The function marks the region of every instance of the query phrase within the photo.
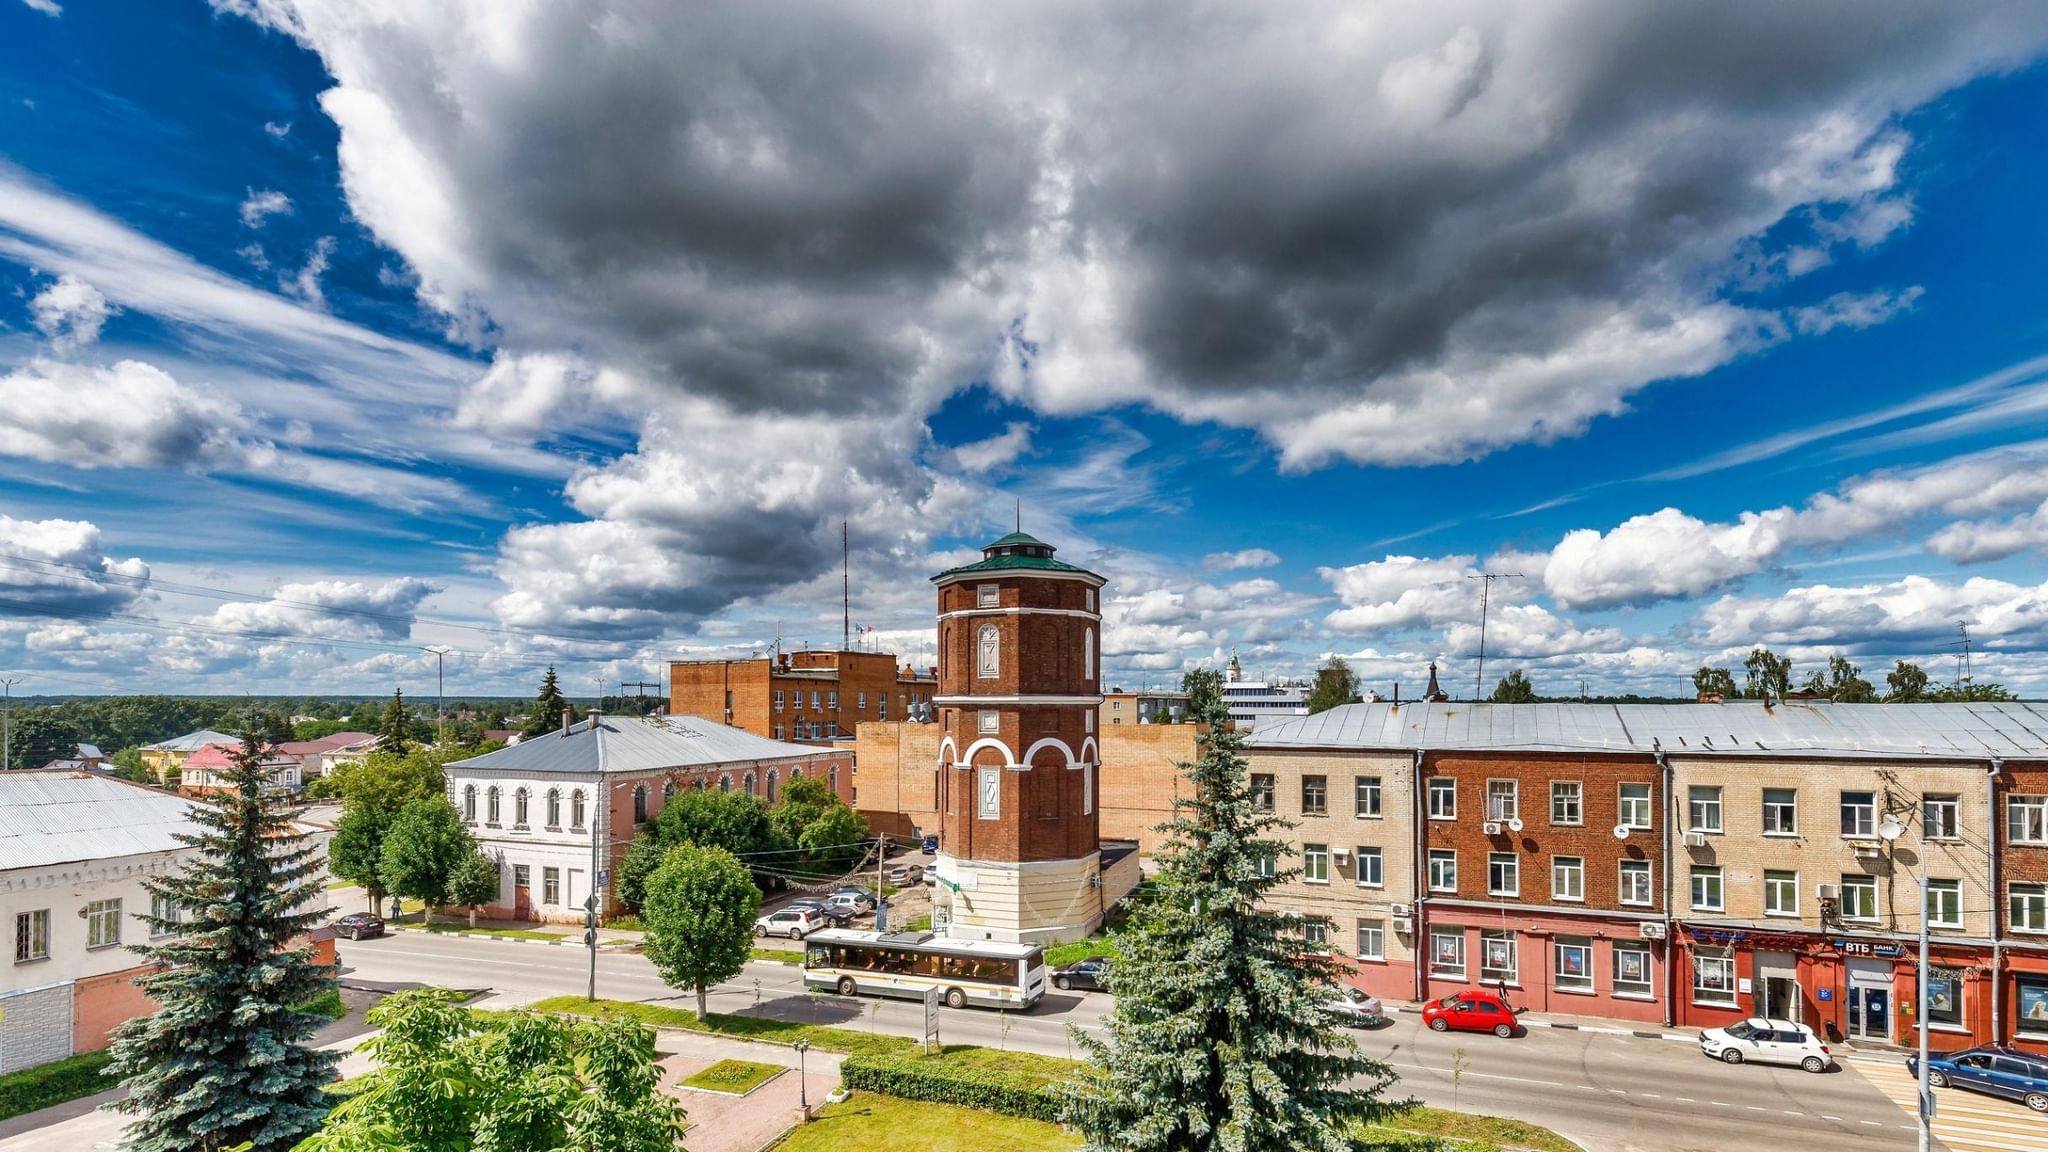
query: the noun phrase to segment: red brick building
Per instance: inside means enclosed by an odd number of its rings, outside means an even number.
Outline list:
[[[1998,780],[1999,814],[1996,830],[1998,838],[1999,947],[1995,972],[1997,1026],[1992,1038],[2006,1040],[2028,1050],[2048,1054],[2048,761],[2014,762],[2003,762]]]
[[[678,661],[670,664],[670,714],[705,717],[768,739],[824,742],[852,738],[860,722],[902,720],[928,710],[936,687],[935,672],[898,664],[896,656],[885,653],[807,650],[741,660]]]

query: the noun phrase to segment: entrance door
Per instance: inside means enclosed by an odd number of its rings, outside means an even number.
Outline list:
[[[1758,951],[1755,955],[1755,1010],[1758,1015],[1768,1018],[1798,1022],[1802,1021],[1802,992],[1796,977],[1796,958],[1789,952]]]
[[[1846,1031],[1850,1038],[1886,1042],[1891,1039],[1891,974],[1889,965],[1870,961],[1850,960]]]
[[[532,919],[532,909],[530,883],[530,865],[515,865],[513,869],[514,879],[514,915],[517,920],[524,921]]]

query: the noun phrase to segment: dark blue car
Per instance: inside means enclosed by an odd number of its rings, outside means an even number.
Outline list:
[[[927,854],[935,854],[938,850],[939,844],[937,836],[929,835],[922,838],[921,847],[922,851]]]
[[[1957,1087],[2021,1102],[2034,1111],[2048,1113],[2048,1059],[2003,1045],[1987,1045],[1939,1055],[1931,1055],[1928,1062],[1928,1080],[1932,1087]],[[1918,1057],[1908,1057],[1908,1070],[1918,1077]]]

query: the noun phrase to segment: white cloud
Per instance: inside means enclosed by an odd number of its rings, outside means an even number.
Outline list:
[[[245,459],[238,433],[247,418],[233,403],[186,386],[151,364],[126,359],[109,366],[85,366],[37,358],[0,378],[6,401],[0,408],[0,453],[83,469],[119,467],[205,470]]]
[[[1791,320],[1797,331],[1805,335],[1821,335],[1837,328],[1860,329],[1879,325],[1912,308],[1925,293],[1921,286],[1913,286],[1899,291],[1880,289],[1862,293],[1842,292],[1829,297],[1818,305],[1791,309]]]
[[[95,287],[74,274],[66,273],[33,297],[29,306],[33,322],[55,350],[61,352],[89,345],[97,341],[105,322],[115,310]]]
[[[282,139],[289,135],[293,126],[291,121],[280,122],[266,121],[263,127],[264,131],[274,139]]]
[[[328,580],[280,585],[269,600],[258,602],[229,602],[198,622],[239,631],[333,638],[396,641],[411,638],[419,605],[429,596],[441,590],[439,585],[409,576],[373,583],[360,581]]]
[[[547,429],[558,418],[573,423],[584,421],[596,402],[626,408],[642,391],[642,387],[614,370],[597,367],[576,357],[559,353],[516,354],[502,351],[495,356],[488,371],[464,392],[454,417],[459,426],[488,428],[505,435],[533,436]]]
[[[61,16],[62,6],[54,0],[22,0],[25,5],[34,10],[53,17]]]
[[[1467,618],[1477,619],[1479,608],[1478,570],[1471,555],[1425,558],[1392,554],[1382,560],[1342,567],[1318,569],[1344,606],[1325,617],[1324,625],[1342,633],[1389,631],[1436,625]]]
[[[324,291],[319,278],[326,272],[334,246],[333,237],[321,237],[309,252],[305,262],[297,273],[279,276],[280,290],[305,301],[315,308],[325,308]]]
[[[1007,424],[1003,432],[983,440],[959,445],[952,450],[953,459],[960,468],[970,473],[984,473],[1013,463],[1030,448],[1034,427],[1026,422],[1014,421]]]
[[[1971,564],[1998,560],[2026,551],[2048,551],[2048,501],[2033,511],[2001,521],[1964,521],[1951,524],[1934,533],[1927,541],[1928,551],[1958,564]]]
[[[1630,648],[1630,638],[1618,629],[1608,627],[1584,629],[1536,604],[1505,604],[1490,608],[1485,629],[1485,646],[1489,660],[1540,659],[1596,653],[1610,653]],[[1478,653],[1480,645],[1480,628],[1477,620],[1453,622],[1443,633],[1446,651],[1463,655]]]
[[[146,590],[151,571],[140,558],[117,560],[104,554],[99,527],[90,522],[58,519],[31,521],[0,515],[0,599],[12,614],[24,611],[60,615],[117,611],[130,605]]]
[[[240,218],[243,225],[250,228],[261,228],[270,216],[294,211],[291,200],[283,193],[273,190],[258,191],[251,188],[247,196],[240,206]]]
[[[1992,646],[2007,642],[2037,649],[2048,637],[2048,583],[2030,586],[1981,577],[1954,584],[1918,575],[1890,582],[1838,587],[1824,584],[1790,588],[1772,597],[1725,597],[1701,609],[1697,618],[1704,641],[1733,649],[1749,645],[1836,646],[1851,649],[1930,651],[1948,643],[1955,634],[1957,620],[1968,620],[1973,638]]]
[[[1202,566],[1207,571],[1227,571],[1262,568],[1276,566],[1282,561],[1279,555],[1265,548],[1252,548],[1238,551],[1211,553],[1203,557]]]

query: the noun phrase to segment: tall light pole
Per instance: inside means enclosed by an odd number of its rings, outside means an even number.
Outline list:
[[[437,745],[444,743],[445,710],[443,704],[443,690],[444,686],[443,669],[444,658],[452,649],[445,645],[425,646],[422,650],[435,655],[437,660],[437,686],[436,703],[437,707],[436,740]]]
[[[4,705],[0,705],[0,770],[12,769],[11,746],[11,688],[26,681],[18,678],[0,679],[0,688],[4,688]]]
[[[1928,986],[1929,982],[1929,932],[1926,877],[1923,860],[1921,868],[1912,870],[1919,891],[1920,907],[1918,938],[1918,973],[1916,981],[1916,1019],[1918,1047],[1917,1076],[1917,1152],[1929,1152],[1934,1104],[1929,1084]],[[1879,835],[1887,844],[1897,841],[1906,828],[1894,815],[1887,814],[1877,829]]]
[[[1495,573],[1482,572],[1466,574],[1469,578],[1482,580],[1482,616],[1478,660],[1478,667],[1475,677],[1475,703],[1484,699],[1483,682],[1487,613],[1491,584],[1496,580],[1510,578],[1522,578],[1522,573]]]

